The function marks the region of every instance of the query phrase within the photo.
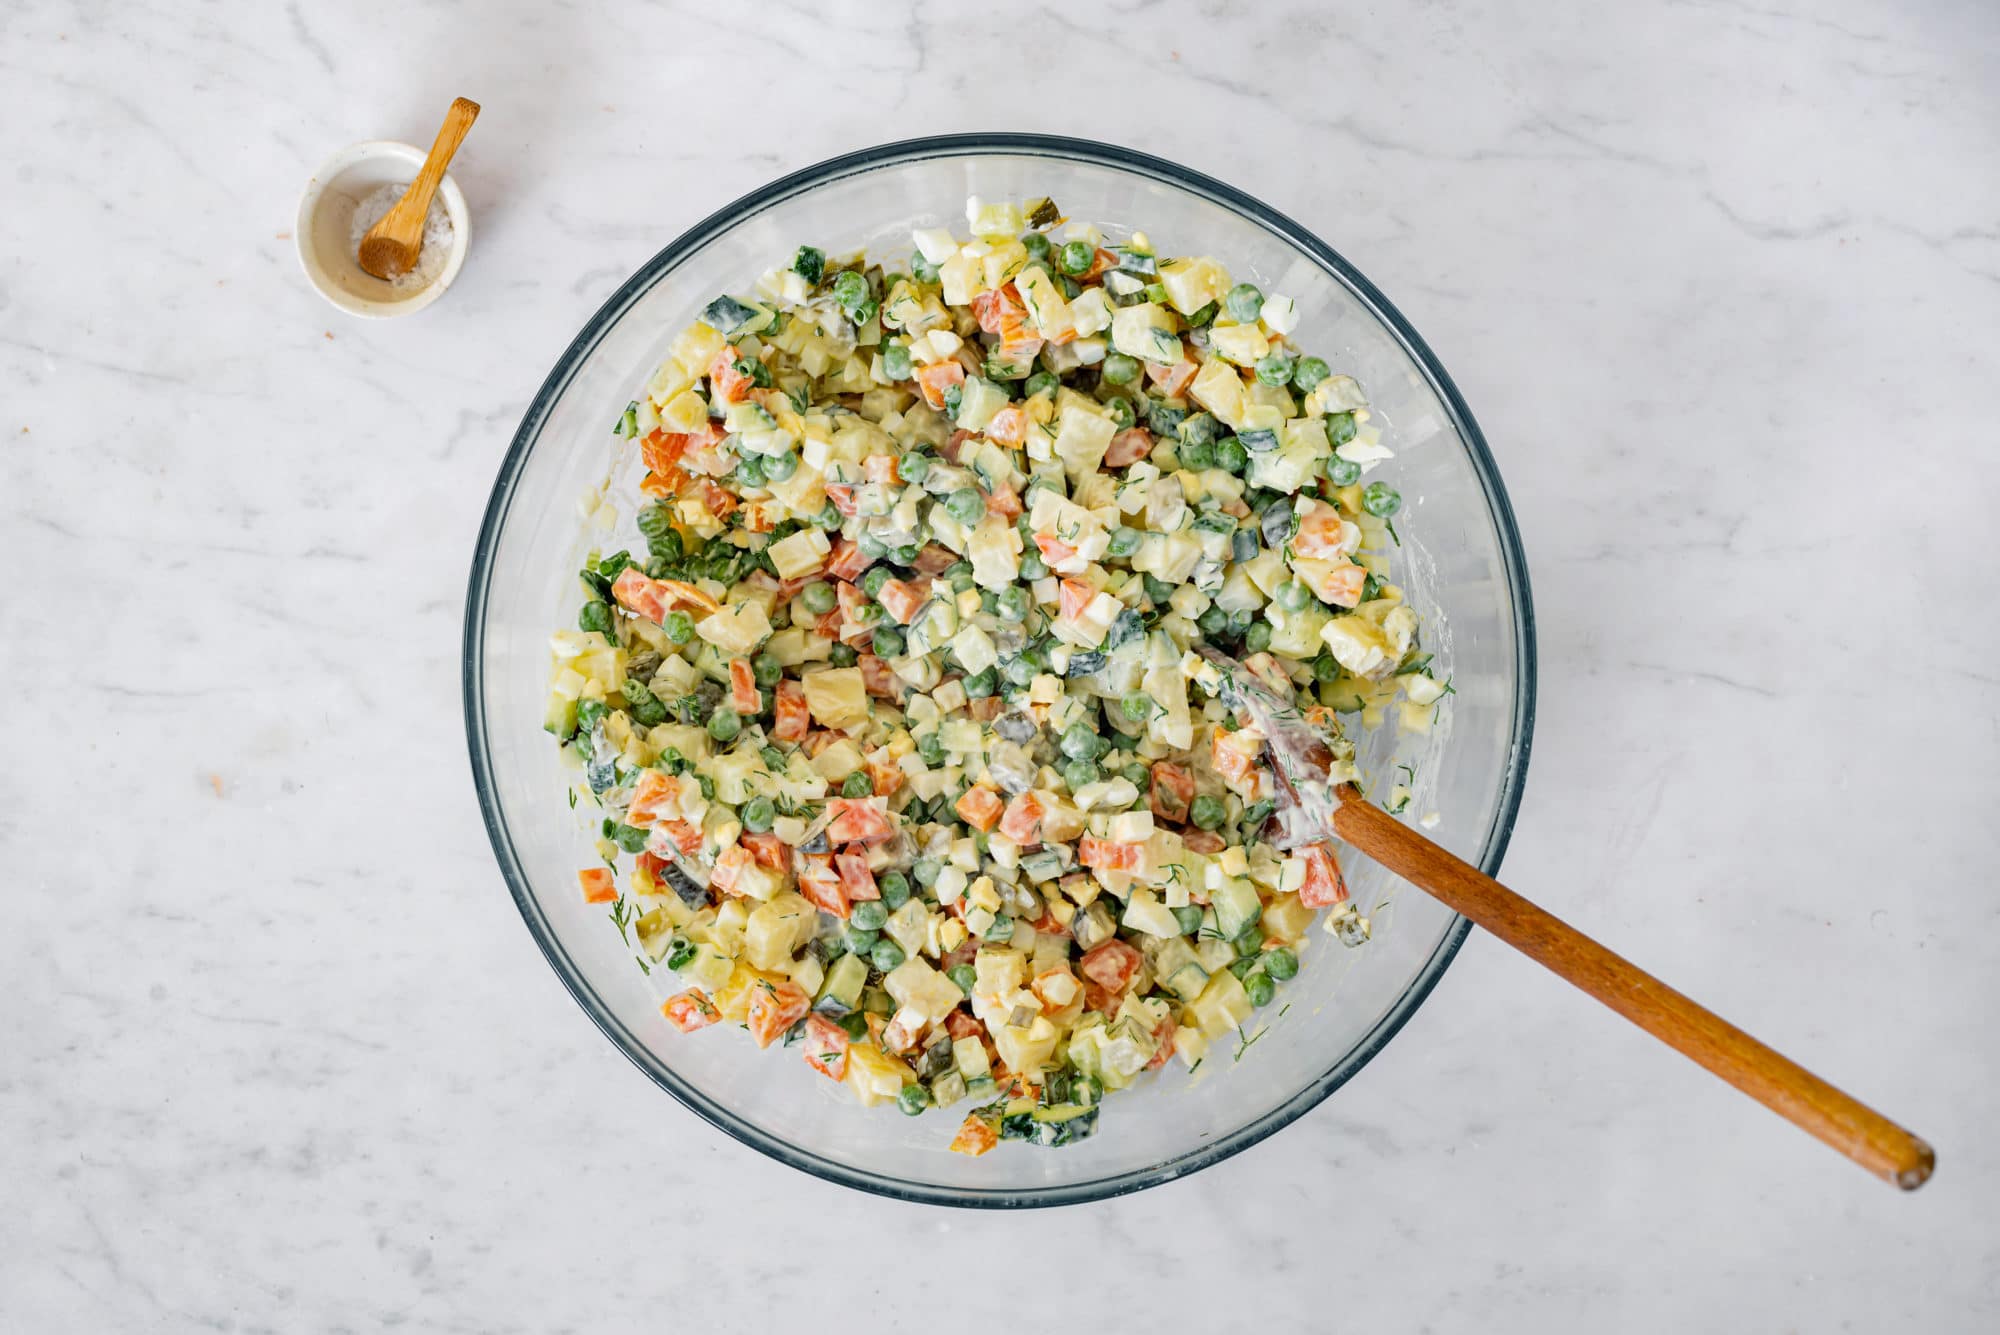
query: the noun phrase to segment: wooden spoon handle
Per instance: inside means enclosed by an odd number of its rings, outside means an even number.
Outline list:
[[[451,105],[424,163],[403,196],[382,220],[381,230],[393,235],[420,235],[432,198],[452,159],[480,112],[479,104],[460,96]]]
[[[1923,1140],[1830,1085],[1399,822],[1346,784],[1332,824],[1343,839],[1494,935],[1881,1178],[1907,1191],[1921,1186],[1934,1170],[1934,1152]]]

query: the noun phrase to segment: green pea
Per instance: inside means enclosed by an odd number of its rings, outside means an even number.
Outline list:
[[[662,625],[664,633],[670,642],[677,645],[685,644],[694,637],[694,624],[692,619],[686,612],[670,612]]]
[[[921,1115],[931,1104],[931,1093],[922,1083],[911,1083],[903,1085],[897,1096],[897,1108],[904,1114],[910,1116]]]
[[[908,346],[900,341],[885,344],[881,350],[884,372],[891,380],[900,381],[911,379],[913,373],[913,362]]]
[[[905,951],[895,940],[884,937],[875,942],[869,953],[871,965],[880,972],[887,973],[895,969],[905,961]]]
[[[1401,508],[1402,498],[1397,490],[1384,482],[1371,482],[1363,491],[1362,506],[1368,513],[1377,517],[1386,518],[1393,515]]]
[[[1189,820],[1200,829],[1212,831],[1220,827],[1225,819],[1225,807],[1221,800],[1209,794],[1196,795],[1190,805]]]
[[[845,518],[835,504],[830,499],[811,519],[814,526],[824,531],[830,531],[840,529]]]
[[[1115,558],[1125,558],[1136,554],[1142,543],[1143,536],[1140,531],[1125,525],[1118,525],[1108,539],[1107,554]]]
[[[918,453],[910,453],[902,456],[898,461],[897,470],[899,476],[907,483],[919,483],[929,472],[931,465],[931,457]]]
[[[1260,1008],[1270,1003],[1275,998],[1276,986],[1269,975],[1261,970],[1253,970],[1244,980],[1245,991],[1253,1005]]]
[[[1031,547],[1022,553],[1019,564],[1019,578],[1030,581],[1038,580],[1048,575],[1048,568],[1039,551]]]
[[[1250,283],[1239,283],[1230,289],[1223,299],[1222,309],[1232,320],[1246,324],[1259,319],[1264,301],[1264,297],[1260,289]]]
[[[765,478],[771,482],[784,482],[795,474],[799,466],[799,458],[789,450],[782,453],[764,458],[763,465]]]
[[[928,260],[920,250],[914,250],[910,258],[910,267],[913,275],[919,282],[933,284],[938,283],[940,272],[939,267]]]
[[[998,593],[998,613],[1004,619],[1011,622],[1020,622],[1025,620],[1031,604],[1028,590],[1018,585],[1010,585]]]
[[[734,475],[739,484],[745,487],[760,487],[766,479],[761,458],[755,455],[745,455],[740,459]]]
[[[577,724],[579,731],[587,733],[601,722],[610,711],[605,702],[597,699],[583,699],[578,702],[577,711]]]
[[[931,732],[918,739],[917,745],[919,754],[929,766],[936,767],[944,763],[945,751],[940,733]]]
[[[783,677],[783,667],[774,656],[767,653],[758,655],[752,662],[754,678],[759,686],[767,688],[775,687]]]
[[[942,870],[942,864],[939,860],[930,858],[919,858],[913,866],[912,874],[919,885],[928,886],[934,884]]]
[[[889,915],[889,909],[879,900],[862,900],[853,905],[849,921],[852,926],[865,930],[878,931],[885,925]]]
[[[1281,352],[1274,352],[1260,359],[1255,365],[1255,376],[1260,383],[1271,386],[1283,386],[1289,383],[1295,370],[1295,363],[1293,357]]]
[[[1149,600],[1157,607],[1166,606],[1174,591],[1174,586],[1147,574],[1142,576],[1144,590]]]
[[[1194,935],[1199,931],[1202,921],[1202,909],[1198,906],[1190,905],[1173,909],[1172,912],[1181,935]]]
[[[863,534],[857,540],[856,545],[863,555],[873,559],[879,559],[887,554],[887,548],[885,544],[871,534]]]
[[[1035,665],[1024,656],[1017,656],[1008,662],[1003,669],[1003,676],[1009,684],[1018,687],[1025,687],[1029,685],[1037,673]]]
[[[976,983],[976,969],[970,964],[958,964],[947,971],[947,976],[960,987],[963,992],[970,995]]]
[[[1145,800],[1150,784],[1150,771],[1146,764],[1135,762],[1125,766],[1120,775],[1138,788],[1141,794],[1141,800]]]
[[[1105,382],[1116,385],[1127,385],[1137,379],[1140,373],[1140,364],[1136,359],[1121,353],[1113,352],[1106,355],[1100,367],[1100,376]]]
[[[850,918],[849,924],[844,930],[842,939],[849,953],[862,956],[868,956],[880,940],[879,932],[872,929],[865,929],[855,926]]]
[[[1359,464],[1335,455],[1328,458],[1325,462],[1325,472],[1328,479],[1333,485],[1343,487],[1348,486],[1359,480],[1362,470]]]
[[[1222,636],[1229,630],[1229,614],[1216,607],[1210,607],[1197,618],[1198,628],[1207,636],[1211,638]]]
[[[1215,466],[1234,474],[1241,474],[1248,465],[1250,455],[1237,437],[1231,437],[1220,442],[1215,448]]]
[[[1075,240],[1063,245],[1057,255],[1057,264],[1061,273],[1074,276],[1086,273],[1090,268],[1094,259],[1094,249],[1087,241]]]
[[[1291,949],[1284,947],[1276,947],[1263,955],[1263,966],[1272,979],[1279,981],[1288,981],[1297,975],[1300,966],[1296,955]]]
[[[879,598],[882,590],[893,576],[888,569],[878,566],[867,571],[862,578],[861,585],[863,591],[869,598]]]
[[[869,297],[867,283],[862,273],[852,270],[847,270],[838,274],[832,282],[831,294],[837,303],[846,308],[856,307]]]
[[[878,878],[878,888],[881,895],[881,902],[890,910],[900,909],[910,899],[912,891],[908,877],[903,872],[891,870],[883,873]]]
[[[829,665],[839,668],[854,667],[858,661],[858,651],[852,646],[837,642],[829,648]]]
[[[1309,605],[1313,598],[1312,592],[1301,580],[1289,579],[1279,585],[1274,594],[1274,599],[1283,610],[1294,612],[1302,610]]]
[[[885,626],[875,631],[872,642],[872,647],[876,656],[885,658],[901,656],[905,652],[906,643],[903,633],[895,629]]]
[[[726,742],[734,740],[739,734],[742,726],[740,717],[733,709],[721,708],[708,720],[707,729],[710,736],[717,741]]]
[[[961,684],[968,697],[974,699],[989,697],[995,693],[998,683],[998,673],[992,665],[979,672],[963,678]]]
[[[1246,652],[1253,654],[1263,652],[1269,649],[1272,638],[1272,629],[1268,622],[1260,621],[1255,622],[1245,631],[1244,640]]]
[[[1322,653],[1313,660],[1312,667],[1314,678],[1318,683],[1329,684],[1337,680],[1341,673],[1341,668],[1337,660],[1329,653]]]
[[[1292,371],[1292,385],[1303,393],[1311,391],[1330,377],[1330,367],[1322,358],[1309,356],[1298,360]]]
[[[610,608],[605,602],[592,600],[585,603],[580,610],[578,620],[579,629],[588,632],[599,632],[610,638],[614,621]]]
[[[1030,232],[1022,235],[1019,239],[1030,259],[1045,259],[1049,256],[1051,248],[1047,236],[1040,232]]]
[[[1103,404],[1115,424],[1120,430],[1128,429],[1135,425],[1137,418],[1135,409],[1130,399],[1121,396],[1111,398]]]
[[[873,791],[873,782],[865,770],[857,770],[846,777],[842,784],[841,795],[849,799],[857,799],[869,796]]]
[[[768,796],[756,796],[744,805],[740,812],[739,817],[745,829],[753,833],[761,833],[769,831],[776,817],[775,805]]]
[[[1358,429],[1352,412],[1342,412],[1329,415],[1323,420],[1331,444],[1336,447],[1349,442],[1356,436]]]
[[[999,914],[982,935],[987,942],[1002,943],[1012,938],[1015,923],[1012,917],[1006,914]]]
[[[1059,744],[1063,754],[1070,759],[1094,760],[1100,752],[1101,740],[1090,727],[1082,723],[1077,723],[1070,726],[1061,736]]]
[[[1064,767],[1062,772],[1065,784],[1073,794],[1090,783],[1096,782],[1100,776],[1098,768],[1092,761],[1085,759],[1076,759],[1068,762]]]
[[[1051,372],[1041,371],[1029,376],[1023,385],[1023,397],[1032,397],[1042,393],[1052,393],[1060,386],[1059,378]]]
[[[952,518],[962,525],[969,526],[977,524],[986,512],[985,500],[976,488],[964,487],[952,492],[945,500],[945,508]]]

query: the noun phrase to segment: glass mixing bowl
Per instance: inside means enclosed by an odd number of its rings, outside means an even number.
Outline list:
[[[1402,1027],[1453,958],[1470,924],[1361,858],[1348,856],[1348,884],[1375,926],[1373,940],[1354,950],[1315,930],[1301,971],[1241,1040],[1220,1043],[1192,1075],[1178,1062],[1107,1101],[1095,1137],[1057,1150],[1009,1142],[978,1159],[946,1151],[964,1107],[907,1118],[888,1108],[864,1109],[788,1051],[761,1051],[732,1029],[683,1036],[663,1022],[658,1006],[675,982],[662,968],[644,977],[601,907],[582,904],[575,869],[595,864],[590,820],[563,800],[573,774],[542,727],[550,631],[574,621],[580,558],[609,535],[579,520],[579,498],[592,496],[619,454],[608,428],[650,377],[672,338],[717,293],[740,290],[807,241],[835,254],[865,245],[882,257],[908,253],[913,227],[964,227],[964,200],[1051,197],[1065,213],[1121,236],[1144,229],[1164,253],[1215,255],[1236,276],[1297,299],[1300,345],[1360,380],[1397,458],[1379,472],[1405,495],[1395,573],[1424,620],[1424,644],[1455,689],[1428,737],[1375,733],[1363,740],[1364,776],[1386,794],[1398,763],[1416,768],[1411,818],[1437,813],[1430,836],[1489,872],[1497,871],[1522,793],[1534,707],[1534,639],[1525,562],[1501,480],[1472,417],[1432,352],[1376,288],[1312,233],[1238,191],[1163,160],[1091,142],[1022,134],[937,137],[853,153],[786,177],[726,207],[665,248],[617,291],[574,340],[531,404],[500,469],[473,560],[464,637],[464,709],[475,782],[496,856],[524,919],[558,975],[603,1033],[656,1082],[700,1116],[756,1149],[825,1179],[899,1198],[964,1206],[1015,1207],[1079,1202],[1140,1189],[1211,1165],[1288,1125],[1355,1074]],[[631,464],[610,494],[633,499]]]

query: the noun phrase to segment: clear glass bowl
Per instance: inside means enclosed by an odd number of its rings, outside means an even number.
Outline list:
[[[979,1159],[946,1151],[961,1109],[907,1118],[888,1108],[862,1110],[790,1052],[761,1051],[733,1030],[681,1036],[658,1013],[673,976],[643,977],[602,908],[581,903],[575,869],[595,862],[586,813],[568,810],[563,795],[571,776],[542,726],[550,632],[575,616],[579,559],[607,536],[580,523],[578,500],[603,481],[616,453],[609,427],[700,308],[811,242],[828,250],[906,254],[913,226],[963,227],[966,196],[1018,200],[1047,194],[1068,214],[1120,235],[1145,229],[1163,253],[1210,253],[1239,277],[1298,300],[1300,344],[1361,381],[1398,457],[1381,472],[1404,493],[1396,576],[1425,620],[1425,644],[1456,688],[1429,737],[1368,736],[1364,768],[1385,793],[1399,762],[1417,767],[1412,817],[1438,812],[1431,837],[1490,872],[1497,870],[1522,793],[1534,707],[1534,641],[1526,568],[1509,505],[1487,446],[1442,366],[1381,293],[1316,236],[1237,190],[1159,159],[1090,142],[1022,134],[938,137],[866,150],[801,171],[729,205],[668,246],[619,289],[574,340],[533,401],[499,471],[472,565],[464,643],[464,708],[475,781],[496,856],[523,917],[558,975],[612,1043],[688,1108],[753,1148],[826,1179],[900,1198],[964,1206],[1019,1207],[1085,1201],[1143,1188],[1214,1164],[1295,1120],[1360,1070],[1414,1012],[1452,959],[1470,924],[1353,854],[1349,885],[1376,925],[1372,942],[1353,950],[1316,931],[1301,974],[1253,1021],[1269,1028],[1243,1053],[1223,1042],[1192,1076],[1178,1063],[1107,1101],[1097,1136],[1061,1150],[1007,1143]]]

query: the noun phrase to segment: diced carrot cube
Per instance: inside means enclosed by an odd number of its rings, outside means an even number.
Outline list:
[[[1141,427],[1133,427],[1120,432],[1112,440],[1106,451],[1103,462],[1106,467],[1125,467],[1149,456],[1153,446],[1153,438],[1150,431]]]
[[[1194,778],[1183,767],[1162,760],[1151,767],[1150,806],[1153,815],[1163,820],[1179,823],[1187,820],[1191,802],[1195,792]]]
[[[1300,852],[1306,863],[1306,876],[1299,892],[1299,901],[1303,906],[1316,909],[1333,906],[1346,901],[1349,896],[1332,845],[1323,843],[1310,846]]]
[[[857,513],[858,506],[855,499],[853,485],[829,483],[822,487],[828,498],[843,516],[852,517]]]
[[[980,785],[968,789],[956,802],[954,809],[961,818],[978,830],[991,831],[999,821],[1005,806],[994,789]]]
[[[832,579],[850,582],[857,581],[874,561],[862,551],[858,544],[843,537],[835,540],[824,571]]]
[[[1039,843],[1044,807],[1032,790],[1025,790],[1014,797],[1007,805],[998,827],[1001,833],[1018,845],[1024,846]]]
[[[1078,966],[1082,973],[1112,993],[1122,992],[1127,988],[1143,960],[1141,952],[1125,942],[1114,938],[1096,946],[1082,956]]]
[[[664,1002],[662,1009],[664,1017],[683,1033],[692,1032],[715,1023],[720,1017],[720,1011],[699,987],[691,987]]]
[[[837,1082],[843,1080],[846,1072],[849,1037],[841,1026],[825,1016],[814,1014],[807,1018],[802,1047],[804,1060],[816,1070]]]
[[[1059,588],[1058,615],[1064,621],[1075,621],[1096,597],[1096,590],[1089,585],[1076,580],[1064,578],[1061,582]]]
[[[1141,865],[1145,848],[1145,844],[1133,842],[1118,842],[1086,835],[1081,838],[1078,845],[1079,859],[1085,867],[1100,871],[1132,871]]]
[[[880,891],[865,854],[853,852],[841,852],[834,855],[834,862],[843,888],[850,902],[879,899]]]
[[[949,1146],[950,1151],[976,1157],[985,1154],[996,1146],[999,1139],[997,1129],[977,1115],[968,1115]]]
[[[600,903],[613,901],[618,898],[614,875],[609,868],[598,867],[580,870],[578,876],[585,903]]]
[[[1025,440],[1030,421],[1026,413],[1018,407],[1010,405],[996,413],[986,426],[984,433],[989,440],[1007,447],[1019,447]]]
[[[713,394],[722,402],[737,402],[746,399],[754,385],[753,377],[737,368],[739,356],[734,346],[724,345],[707,368]]]
[[[872,653],[864,652],[857,655],[857,665],[862,674],[865,692],[871,696],[883,699],[894,699],[900,694],[895,675],[885,660]]]
[[[743,873],[754,865],[754,859],[747,849],[737,843],[724,850],[717,858],[710,876],[710,888],[718,894],[730,894]]]
[[[801,864],[798,877],[798,887],[800,894],[821,909],[845,920],[850,915],[851,907],[843,885],[829,855],[801,855]]]
[[[949,360],[917,369],[915,377],[925,400],[932,408],[941,409],[945,406],[947,390],[954,386],[962,385],[965,379],[965,368],[956,361]]]
[[[834,797],[827,802],[827,809],[831,818],[826,830],[830,842],[837,844],[881,842],[893,836],[896,829],[880,798],[847,799]]]
[[[788,851],[788,847],[776,834],[744,832],[739,838],[739,842],[750,851],[755,864],[768,870],[781,871],[785,869]]]
[[[662,819],[666,812],[677,809],[680,790],[680,780],[655,769],[648,768],[642,771],[634,785],[625,823],[638,828],[649,828]]]
[[[810,998],[795,984],[789,981],[773,982],[761,979],[750,987],[747,1022],[750,1033],[760,1048],[767,1048],[809,1012]]]
[[[895,484],[899,482],[896,457],[888,455],[872,455],[864,459],[864,476],[868,482]]]
[[[735,657],[729,663],[731,707],[740,715],[753,716],[761,711],[762,704],[753,666],[747,657]]]
[[[907,625],[913,621],[929,600],[928,588],[892,578],[884,584],[878,596],[884,608],[898,624]]]
[[[986,495],[986,506],[989,513],[998,515],[1010,521],[1018,518],[1024,511],[1019,495],[1010,487],[998,487]]]
[[[772,735],[775,740],[793,742],[801,741],[810,729],[810,713],[803,686],[794,680],[781,680],[776,689],[775,720]]]
[[[664,831],[683,856],[693,856],[701,852],[705,841],[701,828],[691,822],[678,820],[660,822],[658,828]]]
[[[1054,536],[1042,534],[1035,534],[1034,541],[1045,562],[1053,567],[1058,567],[1076,556],[1077,550],[1074,546]]]

